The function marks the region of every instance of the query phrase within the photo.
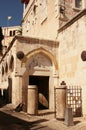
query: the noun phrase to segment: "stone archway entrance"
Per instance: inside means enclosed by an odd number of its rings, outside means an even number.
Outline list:
[[[51,111],[54,111],[55,106],[54,97],[55,96],[54,93],[54,88],[56,83],[58,83],[57,72],[58,68],[56,59],[55,58],[50,52],[45,50],[41,48],[40,48],[36,50],[35,50],[30,53],[29,52],[23,60],[22,62],[22,66],[24,62],[25,64],[25,66],[26,70],[23,76],[25,78],[23,79],[26,87],[26,84],[28,88],[28,85],[37,86],[38,90],[38,95],[39,99],[38,99],[39,101],[38,106],[38,110],[47,110],[47,109]],[[28,91],[24,98],[23,96],[23,101],[27,102],[26,103],[30,102],[30,99],[26,98],[28,97]],[[25,89],[22,90],[25,91],[27,90],[25,86]],[[28,108],[27,106],[27,110],[28,112]],[[28,107],[28,104],[27,105]]]
[[[49,109],[49,76],[29,76],[29,83],[30,85],[34,85],[34,83],[37,87],[38,91],[38,110],[42,110]]]

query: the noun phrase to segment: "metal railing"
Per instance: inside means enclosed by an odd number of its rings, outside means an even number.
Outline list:
[[[65,104],[66,102],[66,108],[72,108],[73,115],[74,117],[78,117],[82,116],[82,88],[79,86],[67,86],[66,91],[66,99]],[[58,89],[59,88],[55,88],[54,91],[55,98],[54,96],[55,100],[55,118],[57,118],[57,112],[58,114],[57,110],[58,111],[57,109],[58,105],[57,107],[58,103],[57,105],[58,100],[57,102],[57,98],[58,94],[57,96],[58,91],[57,93]]]

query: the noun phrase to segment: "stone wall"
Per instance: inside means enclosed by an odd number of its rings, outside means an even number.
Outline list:
[[[55,6],[55,1],[49,0],[47,0],[46,5],[47,3],[46,9],[43,10],[42,9],[44,1],[43,3],[39,0],[35,3],[35,1],[34,0],[30,1],[23,13],[23,20],[22,24],[23,30],[23,35],[26,36],[42,38],[49,39],[54,39],[52,40],[56,39],[57,33],[57,29],[59,25],[58,18],[59,14],[58,16],[59,11],[58,13],[57,8],[59,9],[58,6],[58,0]],[[35,13],[34,11],[34,5],[38,5],[36,6]],[[42,22],[42,16],[44,16],[44,20]],[[55,9],[56,6],[56,11]],[[45,11],[46,10],[46,13]]]
[[[23,13],[22,25],[23,35],[24,36],[36,37],[41,38],[51,39],[55,40],[57,37],[57,29],[62,26],[66,23],[74,16],[79,13],[82,9],[86,7],[86,1],[84,0],[81,1],[80,7],[75,7],[75,3],[74,1],[76,0],[57,0],[51,1],[53,0],[47,0],[47,2],[44,0],[44,2],[39,1],[41,0],[34,1],[36,0],[33,0],[29,2]],[[46,6],[44,7],[44,6],[46,2]],[[43,21],[42,18],[42,17],[44,17]],[[79,0],[78,3],[80,2]],[[44,10],[42,9],[44,8]]]
[[[1,90],[4,89],[8,89],[9,86],[10,88],[11,86],[12,90],[10,93],[11,96],[12,94],[11,100],[12,98],[11,103],[16,106],[20,103],[23,102],[25,105],[24,111],[27,111],[27,87],[29,83],[29,77],[30,75],[41,76],[45,76],[49,77],[49,86],[47,85],[49,88],[49,108],[53,110],[54,110],[54,85],[58,83],[58,79],[54,78],[54,75],[57,76],[58,64],[58,55],[57,55],[59,43],[56,41],[41,39],[34,38],[28,37],[19,36],[15,36],[13,40],[11,42],[9,46],[1,59],[0,64],[1,73],[0,74],[0,86]],[[20,52],[20,51],[24,53],[24,55],[23,59],[19,59],[17,54]],[[9,84],[8,80],[10,77],[11,85],[10,87],[10,82]]]
[[[75,0],[63,0],[65,1],[60,1],[60,10],[62,10],[60,13],[60,19],[59,17],[60,25],[59,24],[60,28],[62,26],[66,23],[68,22],[66,21],[68,21],[73,17],[79,13],[84,7],[85,9],[85,4],[86,4],[84,0],[79,1],[81,0],[78,1],[78,0],[75,2]],[[76,3],[77,3],[77,4],[76,5]]]
[[[16,50],[17,52],[20,51],[24,52],[24,58],[22,60],[16,59],[17,60],[16,67],[16,74],[19,75],[19,74],[22,75],[22,100],[26,105],[27,106],[27,96],[23,94],[26,93],[27,95],[27,87],[29,83],[29,77],[30,75],[35,76],[49,76],[49,109],[55,110],[54,109],[54,87],[55,83],[54,82],[54,78],[53,76],[57,74],[56,71],[58,68],[58,61],[56,61],[58,55],[56,55],[56,53],[58,49],[58,42],[54,41],[34,38],[26,37],[18,37],[17,45]],[[42,84],[41,87],[43,84],[42,82]],[[25,110],[26,111],[27,107]],[[24,71],[22,70],[24,69]],[[23,71],[23,74],[22,72]],[[56,78],[55,79],[56,81]],[[58,84],[58,81],[57,82]]]
[[[83,51],[86,51],[86,16],[84,15],[78,19],[74,21],[72,21],[65,25],[65,29],[64,26],[62,30],[60,30],[59,36],[58,38],[60,43],[59,50],[59,71],[60,83],[63,79],[67,84],[68,85],[78,85],[82,87],[82,96],[83,102],[82,100],[83,108],[83,114],[86,114],[86,109],[85,111],[86,105],[86,98],[85,94],[86,86],[86,77],[85,79],[86,71],[86,61],[84,61],[81,59],[81,55]],[[67,26],[68,25],[70,26]]]

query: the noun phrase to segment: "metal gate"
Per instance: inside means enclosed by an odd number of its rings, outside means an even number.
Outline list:
[[[80,86],[67,86],[66,93],[66,102],[65,100],[66,104],[66,108],[70,108],[68,107],[72,108],[73,114],[73,116],[77,117],[82,116],[82,90]],[[58,97],[57,93],[58,89],[56,88],[54,89],[55,101],[55,117],[57,117],[57,95]]]
[[[77,116],[82,116],[82,91],[81,87],[77,86],[69,86],[68,88],[67,86],[66,99],[66,107],[71,107],[73,112],[73,116],[79,117]]]

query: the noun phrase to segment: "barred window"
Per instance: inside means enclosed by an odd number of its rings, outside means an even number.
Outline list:
[[[74,4],[75,8],[81,8],[82,6],[82,0],[74,0]]]

